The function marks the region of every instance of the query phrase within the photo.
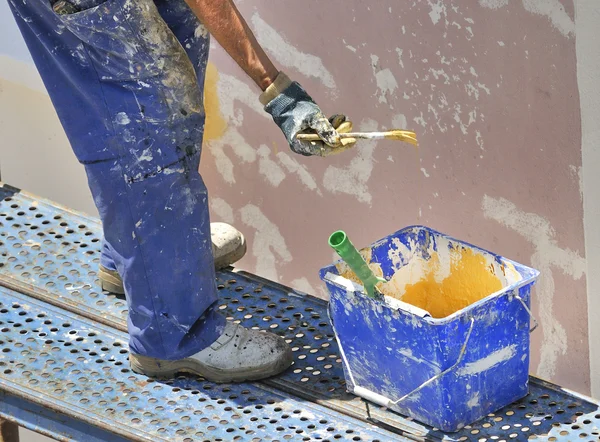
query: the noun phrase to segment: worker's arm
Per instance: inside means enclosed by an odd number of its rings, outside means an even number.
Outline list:
[[[210,33],[234,60],[253,80],[263,91],[276,80],[278,71],[257,41],[254,35],[236,7],[231,0],[185,0]]]
[[[225,50],[264,92],[260,97],[266,111],[272,115],[275,122],[282,130],[293,151],[305,155],[324,155],[329,146],[340,146],[340,138],[338,133],[311,98],[297,82],[293,82],[275,67],[258,42],[232,0],[185,0],[210,33]],[[303,142],[296,139],[297,134],[308,129],[317,133],[323,142]]]

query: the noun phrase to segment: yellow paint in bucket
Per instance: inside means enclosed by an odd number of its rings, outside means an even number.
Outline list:
[[[384,294],[401,300],[427,311],[435,318],[445,317],[501,289],[503,285],[500,279],[493,272],[493,266],[489,265],[483,255],[475,253],[472,249],[453,249],[450,253],[450,270],[448,275],[440,280],[439,276],[440,260],[437,252],[433,253],[426,265],[422,278],[415,283],[405,285],[404,292],[400,297],[394,288],[393,277],[391,283],[382,285],[381,289]]]
[[[457,247],[444,252],[445,256],[441,257],[437,251],[430,251],[430,257],[426,260],[420,257],[413,257],[408,265],[400,268],[387,283],[377,284],[378,289],[385,295],[398,299],[427,311],[433,318],[443,318],[502,289],[504,285],[501,278],[497,275],[494,266],[488,261],[484,255],[467,248]],[[339,274],[345,278],[362,285],[360,280],[344,262],[338,262],[336,266]],[[376,276],[382,276],[383,272],[379,264],[371,261],[371,249],[363,249],[360,253]],[[506,271],[502,265],[501,272]]]

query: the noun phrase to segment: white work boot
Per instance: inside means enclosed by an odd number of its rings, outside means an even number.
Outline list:
[[[212,247],[215,267],[218,271],[240,260],[246,254],[246,242],[243,234],[229,224],[218,222],[210,224]]]
[[[246,242],[243,234],[233,227],[225,223],[216,222],[211,224],[211,238],[215,269],[220,270],[240,260],[246,254]],[[100,266],[98,274],[102,290],[121,295],[125,294],[122,280],[118,272]]]
[[[132,354],[129,357],[131,368],[134,372],[152,377],[165,378],[170,378],[181,372],[190,373],[204,377],[208,381],[219,383],[242,382],[263,379],[279,374],[289,367],[293,361],[292,351],[283,339],[271,333],[245,329],[239,325],[229,322],[225,326],[225,332],[211,345],[205,349],[185,359],[170,361]]]

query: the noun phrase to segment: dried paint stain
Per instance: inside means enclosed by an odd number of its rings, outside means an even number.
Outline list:
[[[213,63],[209,62],[207,65],[206,72],[204,92],[204,102],[206,117],[204,132],[204,137],[205,141],[216,140],[222,138],[227,128],[227,123],[221,113],[219,99],[217,92],[217,84],[219,77],[218,71]]]

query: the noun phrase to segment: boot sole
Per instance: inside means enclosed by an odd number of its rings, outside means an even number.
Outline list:
[[[112,275],[101,266],[98,273],[102,290],[119,295],[124,295],[125,293],[124,287],[121,279]],[[217,271],[225,268],[238,261],[246,254],[247,248],[245,238],[243,235],[240,247],[227,254],[224,255],[214,261],[215,268]]]
[[[192,359],[186,359],[174,361],[165,361],[138,355],[130,354],[129,359],[131,368],[135,373],[158,379],[171,379],[175,377],[180,373],[186,373],[200,376],[211,382],[218,383],[236,383],[254,381],[271,377],[280,374],[292,365],[294,359],[290,351],[286,357],[276,361],[272,364],[253,369],[224,371],[210,367]]]

